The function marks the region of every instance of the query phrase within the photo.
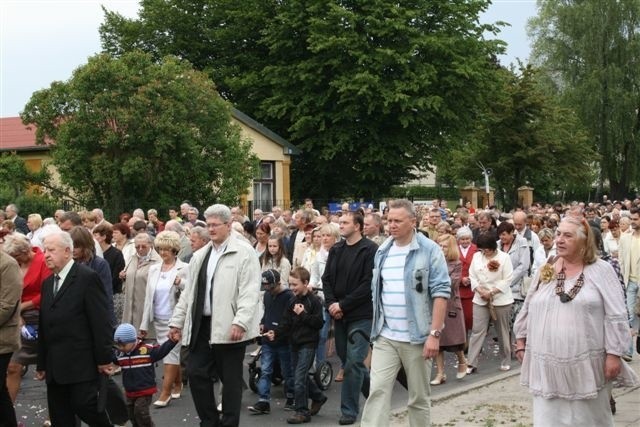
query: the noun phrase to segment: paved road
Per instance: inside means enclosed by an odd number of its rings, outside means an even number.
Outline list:
[[[34,372],[32,366],[24,377],[17,405],[18,421],[23,423],[25,427],[40,427],[47,418],[45,384],[33,380]],[[455,380],[455,355],[447,354],[446,360],[448,380],[445,384],[431,387],[434,396],[451,392],[471,382],[481,381],[500,373],[499,369],[500,361],[497,355],[497,347],[492,340],[488,339],[481,355],[478,372],[461,380]],[[199,424],[188,387],[186,387],[181,399],[173,400],[168,407],[160,409],[152,408],[151,413],[157,427],[195,426]],[[290,413],[283,410],[284,398],[281,385],[272,389],[271,415],[251,415],[245,410],[241,416],[241,426],[253,427],[257,426],[264,427],[277,426],[282,427]],[[335,383],[326,391],[329,400],[318,415],[313,418],[312,424],[319,426],[335,426],[340,416],[340,383]],[[396,384],[393,396],[392,409],[399,409],[406,405],[407,393],[400,385]],[[245,390],[242,405],[245,409],[257,401],[257,396],[250,390]],[[336,357],[330,359],[336,373],[339,366]],[[162,366],[157,368],[158,384],[161,384]],[[251,357],[247,355],[245,365],[249,363]],[[512,364],[517,365],[515,359]],[[249,370],[245,370],[247,377]],[[363,398],[360,405],[364,405]],[[249,352],[254,348],[249,347]]]

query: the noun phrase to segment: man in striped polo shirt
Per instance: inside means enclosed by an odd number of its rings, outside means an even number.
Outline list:
[[[444,318],[451,287],[446,260],[438,245],[416,231],[416,215],[413,204],[407,200],[394,200],[389,203],[388,221],[390,238],[380,246],[375,256],[372,284],[373,309],[371,379],[370,395],[365,405],[361,425],[366,426],[373,425],[380,426],[389,424],[391,392],[398,371],[402,366],[406,373],[410,404],[408,411],[410,427],[430,426],[430,389],[429,382],[432,359],[438,354],[440,333],[444,325]]]

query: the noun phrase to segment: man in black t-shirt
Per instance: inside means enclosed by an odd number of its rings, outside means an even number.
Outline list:
[[[335,339],[336,349],[344,368],[344,377],[341,393],[341,409],[342,415],[339,421],[340,425],[354,424],[359,414],[359,395],[361,391],[368,396],[369,374],[364,362],[369,350],[369,344],[362,334],[353,335],[353,343],[348,340],[349,334],[356,329],[369,336],[372,324],[372,305],[371,286],[373,263],[377,245],[370,240],[363,237],[364,218],[360,212],[347,212],[340,217],[339,224],[341,234],[344,240],[335,244],[330,250],[322,280],[326,306],[334,322]]]

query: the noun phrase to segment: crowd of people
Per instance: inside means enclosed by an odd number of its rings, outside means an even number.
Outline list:
[[[455,354],[456,381],[481,370],[479,355],[492,327],[500,349],[502,371],[510,370],[514,359],[522,362],[522,383],[534,395],[534,425],[613,425],[612,384],[635,385],[639,380],[626,364],[633,356],[638,328],[640,268],[640,201],[540,205],[503,213],[494,207],[475,209],[469,202],[449,210],[445,201],[417,205],[407,200],[391,200],[375,210],[370,204],[353,211],[346,202],[340,211],[317,210],[309,198],[297,211],[274,206],[268,213],[256,208],[250,220],[240,206],[211,205],[202,212],[187,202],[168,210],[165,222],[157,210],[125,212],[110,224],[100,209],[78,212],[58,210],[49,219],[32,212],[24,220],[13,203],[0,213],[0,425],[17,426],[13,406],[18,398],[22,369],[35,364],[38,378],[46,381],[49,415],[53,426],[75,425],[76,418],[95,426],[112,425],[98,405],[98,385],[103,377],[122,372],[129,417],[134,426],[153,425],[148,406],[168,407],[187,382],[202,426],[238,426],[242,412],[243,368],[246,347],[261,338],[261,376],[258,382],[258,401],[245,409],[250,415],[269,415],[274,364],[279,361],[290,425],[310,422],[328,400],[307,374],[313,363],[323,361],[334,346],[341,365],[335,380],[341,383],[339,424],[388,425],[392,388],[402,371],[408,392],[408,416],[410,426],[430,425],[430,387],[446,383],[445,362],[448,353]],[[157,399],[153,362],[163,359],[163,378]],[[223,383],[221,395],[216,397],[214,382]]]

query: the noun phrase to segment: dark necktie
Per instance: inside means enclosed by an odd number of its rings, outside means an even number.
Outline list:
[[[54,279],[54,296],[56,296],[59,290],[60,284],[60,276],[57,274],[55,274]]]

